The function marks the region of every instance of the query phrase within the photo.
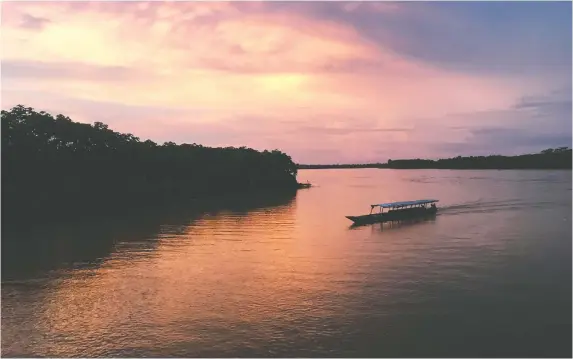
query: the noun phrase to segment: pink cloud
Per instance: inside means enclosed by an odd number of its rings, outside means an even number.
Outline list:
[[[155,2],[68,2],[38,3],[3,3],[2,20],[3,95],[5,104],[23,103],[30,106],[49,106],[55,111],[77,116],[80,121],[93,122],[97,115],[116,129],[159,141],[196,142],[208,145],[243,145],[259,148],[278,148],[296,154],[298,161],[322,160],[323,156],[341,156],[348,159],[380,156],[377,151],[386,150],[391,158],[412,151],[408,143],[415,142],[428,147],[428,134],[450,124],[452,114],[508,109],[526,94],[537,94],[546,90],[536,78],[480,76],[445,70],[391,51],[388,47],[365,38],[350,24],[305,15],[302,4],[283,5],[282,11],[274,11],[271,3]],[[407,11],[399,3],[334,3],[346,12],[375,12],[397,14]],[[441,129],[434,132],[432,140],[464,141],[459,132]],[[101,104],[101,111],[93,112],[94,104]],[[400,41],[400,34],[388,34]],[[146,113],[140,109],[155,109]],[[119,116],[105,115],[106,111]],[[422,16],[414,12],[408,16]]]

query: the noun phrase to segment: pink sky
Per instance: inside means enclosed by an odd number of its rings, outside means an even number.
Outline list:
[[[62,113],[79,122],[103,121],[116,130],[159,142],[198,143],[208,146],[245,146],[261,149],[281,149],[300,163],[328,163],[385,161],[390,158],[454,156],[459,154],[516,153],[535,151],[571,140],[571,93],[570,39],[560,26],[552,25],[553,32],[566,39],[559,43],[546,27],[551,21],[551,5],[545,12],[504,10],[517,15],[493,33],[480,27],[495,24],[485,7],[481,13],[439,4],[423,3],[273,3],[171,2],[35,2],[2,3],[2,109],[21,104],[56,114]],[[523,30],[525,39],[519,40],[510,33]],[[560,50],[569,45],[569,58],[564,58]],[[460,44],[474,50],[469,58],[468,50],[455,47]],[[547,51],[546,57],[535,55],[533,51]],[[570,34],[571,10],[569,3],[568,30]]]

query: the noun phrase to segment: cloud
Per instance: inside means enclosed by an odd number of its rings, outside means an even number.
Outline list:
[[[133,80],[142,74],[130,68],[123,66],[97,66],[74,62],[49,63],[40,61],[26,60],[19,61],[15,60],[7,60],[2,62],[2,71],[3,79],[16,80],[28,79],[73,80],[104,81],[120,81]]]
[[[22,104],[63,113],[84,122],[104,121],[115,129],[158,141],[195,142],[207,145],[276,148],[289,152],[299,162],[383,160],[388,157],[450,155],[445,149],[466,143],[466,150],[509,148],[513,132],[516,144],[525,149],[544,145],[551,137],[570,128],[570,62],[568,36],[563,29],[571,15],[564,16],[563,5],[474,5],[421,3],[331,2],[14,2],[2,4],[2,92],[4,105]],[[502,134],[479,132],[478,128],[502,128],[522,130]],[[537,143],[526,137],[537,132],[547,139]],[[508,17],[515,8],[518,19]]]
[[[493,154],[516,155],[539,152],[544,149],[564,146],[571,147],[571,143],[572,139],[571,134],[539,134],[524,130],[518,129],[508,129],[498,128],[490,129],[484,128],[471,130],[472,137],[470,141],[454,143],[439,143],[435,145],[435,148],[442,152],[468,156],[469,155],[481,155],[485,156]]]
[[[539,96],[524,96],[514,107],[515,110],[520,111],[521,114],[526,113],[525,118],[527,122],[519,123],[525,127],[531,127],[540,132],[551,131],[558,133],[572,133],[572,120],[573,116],[572,105],[572,95],[571,86],[550,91],[548,94]]]
[[[45,18],[40,17],[36,17],[28,14],[24,14],[23,13],[22,18],[21,26],[28,29],[33,30],[42,30],[49,22],[50,24],[50,20]]]
[[[373,134],[380,133],[405,132],[409,132],[413,129],[405,128],[366,128],[344,127],[334,128],[336,127],[301,126],[289,132],[298,133],[302,132],[323,135],[341,135],[345,136],[349,135],[358,134],[364,135],[369,133]]]
[[[571,132],[571,128],[573,115],[572,110],[572,94],[571,87],[554,90],[547,95],[539,96],[527,96],[523,98],[515,105],[514,109],[529,111],[535,118],[540,120],[551,127],[552,124],[558,125],[562,129]]]
[[[436,5],[443,13],[452,15],[449,22],[432,22],[422,28],[412,27],[413,34],[422,36],[408,36],[409,44],[402,46],[401,51],[443,67],[478,73],[491,73],[505,76],[512,74],[523,76],[549,76],[553,77],[570,73],[571,55],[571,32],[566,30],[571,28],[571,3],[552,3],[550,4],[534,3],[496,4],[475,3],[462,6],[454,3]],[[428,38],[437,39],[430,42]]]
[[[437,142],[431,145],[441,156],[453,152],[457,155],[486,155],[492,152],[504,154],[519,154],[537,152],[550,147],[571,146],[572,138],[572,117],[571,90],[567,88],[561,88],[540,96],[526,96],[520,99],[510,109],[498,111],[485,111],[481,112],[455,115],[446,120],[450,125],[448,130],[458,134],[458,138],[451,141]]]

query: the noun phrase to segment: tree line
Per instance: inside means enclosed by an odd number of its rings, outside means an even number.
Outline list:
[[[300,164],[296,166],[300,169],[333,169],[338,168],[336,169],[365,168],[381,168],[385,164],[379,163],[375,163],[371,164],[333,164],[319,165],[315,165],[309,164],[311,165],[301,164]]]
[[[158,144],[150,140],[141,140],[132,134],[115,132],[102,122],[91,124],[74,122],[68,117],[60,114],[55,116],[19,104],[8,111],[1,111],[2,149],[2,196],[3,214],[29,214],[36,212],[47,214],[51,211],[58,213],[86,211],[93,209],[118,209],[214,195],[222,195],[266,190],[275,192],[296,190],[299,185],[296,180],[297,168],[291,157],[280,151],[258,151],[244,147],[211,148],[196,144],[176,144],[172,142]]]
[[[504,169],[572,169],[572,150],[567,147],[560,147],[554,149],[550,148],[535,154],[528,154],[513,156],[492,155],[488,156],[469,156],[465,157],[459,156],[451,158],[435,160],[419,159],[391,160],[386,164],[386,168],[403,169]]]
[[[434,160],[426,159],[406,159],[390,160],[386,163],[358,164],[307,165],[298,165],[298,169],[316,169],[339,168],[380,168],[403,169],[572,169],[572,150],[568,147],[559,147],[544,150],[539,153],[513,156],[492,155],[488,156],[459,156],[452,158]]]

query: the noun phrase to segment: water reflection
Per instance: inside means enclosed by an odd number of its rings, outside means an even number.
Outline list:
[[[99,265],[116,250],[136,248],[142,256],[155,249],[157,244],[157,239],[161,237],[166,229],[173,235],[183,234],[189,225],[195,221],[225,211],[246,215],[254,209],[285,205],[294,201],[295,193],[234,197],[172,208],[156,208],[145,210],[132,209],[134,210],[121,216],[113,216],[87,217],[80,220],[70,221],[63,218],[59,222],[44,223],[39,226],[33,225],[11,225],[7,224],[2,226],[2,282],[22,278],[28,278],[52,270],[72,268],[94,267]]]
[[[498,356],[566,356],[570,351],[571,325],[571,173],[524,172],[329,170],[301,172],[301,181],[309,180],[318,186],[290,197],[229,199],[210,203],[205,213],[182,208],[145,215],[132,213],[131,220],[94,221],[54,230],[47,228],[3,239],[3,266],[2,295],[2,356],[37,356],[186,357],[197,356],[262,357]],[[440,210],[436,219],[412,223],[377,224],[349,230],[346,215],[358,213],[370,203],[417,198],[439,197]]]
[[[119,241],[135,241],[140,246],[153,249],[156,242],[154,238],[158,231],[160,225],[151,218],[132,218],[128,217],[121,220],[108,218],[100,222],[63,223],[40,227],[32,227],[16,232],[2,232],[2,282],[39,275],[48,271],[69,268],[98,267],[114,250]]]
[[[383,232],[391,230],[395,230],[411,226],[423,224],[432,224],[437,220],[437,215],[432,215],[421,218],[410,219],[383,223],[380,223],[373,225],[373,230],[376,231]]]
[[[402,228],[418,224],[427,223],[433,223],[436,219],[437,215],[430,215],[425,217],[391,221],[368,224],[353,224],[349,226],[349,230],[355,230],[364,227],[369,226],[375,231],[379,231],[379,232]]]
[[[223,314],[215,308],[209,311],[204,310],[211,301],[233,302],[232,288],[225,292],[203,287],[205,272],[218,277],[214,285],[233,277],[234,271],[243,274],[230,282],[238,286],[249,285],[243,280],[257,276],[249,267],[252,256],[238,263],[235,253],[241,253],[240,240],[249,240],[248,246],[265,244],[260,238],[271,237],[280,238],[281,231],[275,231],[273,226],[281,226],[283,232],[293,223],[294,195],[233,198],[217,210],[213,205],[206,214],[194,209],[145,213],[98,222],[64,223],[45,228],[3,233],[2,250],[2,355],[98,356],[118,354],[114,350],[153,346],[159,348],[176,340],[182,327],[177,324],[181,318],[193,317],[194,321],[188,323],[197,336],[201,335],[200,325],[204,321],[215,323],[224,316],[233,318],[231,310]],[[266,247],[263,251],[280,259],[282,254]],[[134,334],[150,329],[150,335],[126,335],[124,331]],[[191,333],[185,331],[181,336],[192,339]],[[30,338],[22,343],[22,337]],[[231,330],[226,326],[220,330]]]

